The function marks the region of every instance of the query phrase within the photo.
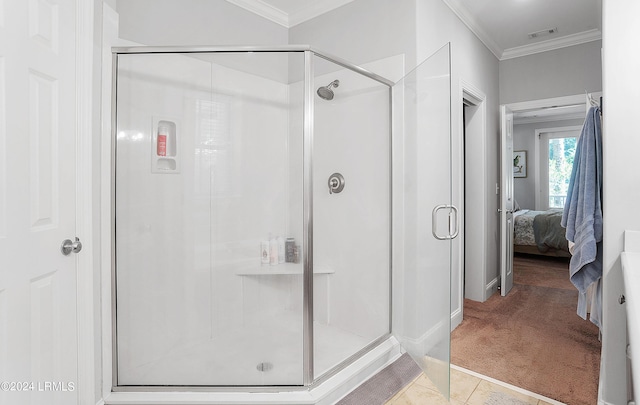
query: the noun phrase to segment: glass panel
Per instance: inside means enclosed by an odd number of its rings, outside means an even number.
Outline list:
[[[343,68],[319,57],[313,57],[314,75],[313,201],[314,327],[314,376],[318,377],[374,341],[390,332],[390,88],[365,76]]]
[[[549,181],[548,185],[549,195],[549,208],[563,208],[565,203],[573,164],[577,139],[574,137],[565,137],[563,138],[554,138],[548,140],[548,171]]]
[[[437,240],[433,234],[444,237],[455,232],[454,225],[457,220],[449,208],[439,209],[432,215],[435,206],[451,204],[450,117],[450,67],[449,44],[429,58],[394,86],[395,133],[404,133],[404,137],[394,146],[403,177],[394,177],[404,184],[393,184],[401,198],[393,200],[398,211],[394,216],[399,219],[394,231],[395,250],[393,290],[394,318],[394,334],[406,350],[443,394],[448,398],[449,394],[450,340],[450,294],[451,240]]]
[[[303,53],[241,53],[233,54],[158,54],[120,55],[118,59],[116,170],[117,385],[302,385],[302,265],[294,247],[302,243],[302,85],[290,84],[289,75],[301,75],[304,63]]]

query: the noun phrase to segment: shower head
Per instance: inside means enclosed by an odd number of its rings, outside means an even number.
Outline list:
[[[332,81],[329,85],[318,88],[317,93],[320,98],[327,100],[332,100],[334,97],[334,93],[332,89],[330,88],[334,87],[336,88],[338,87],[340,82],[336,79],[337,80]]]

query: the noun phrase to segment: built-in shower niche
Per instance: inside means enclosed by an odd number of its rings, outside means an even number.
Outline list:
[[[151,169],[153,173],[179,173],[178,156],[178,135],[177,130],[179,126],[176,119],[167,119],[154,117],[152,125],[151,161],[152,167]]]

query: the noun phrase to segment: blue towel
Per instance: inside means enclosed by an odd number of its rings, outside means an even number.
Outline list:
[[[588,113],[579,139],[577,143],[572,172],[562,218],[561,225],[566,228],[566,239],[575,243],[570,265],[570,279],[579,291],[578,314],[586,320],[586,292],[588,287],[602,277],[602,239],[603,231],[602,208],[602,141],[600,111],[598,107],[592,107]],[[592,307],[591,321],[600,326],[601,313],[593,313],[593,309],[601,312],[601,288],[597,288]]]

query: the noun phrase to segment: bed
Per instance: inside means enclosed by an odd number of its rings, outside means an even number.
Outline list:
[[[562,209],[553,209],[546,211],[536,211],[524,209],[514,212],[514,252],[559,257],[571,257],[568,247],[568,243],[565,236],[565,228],[561,227],[560,222],[562,215]]]

